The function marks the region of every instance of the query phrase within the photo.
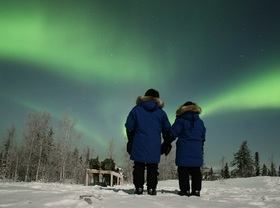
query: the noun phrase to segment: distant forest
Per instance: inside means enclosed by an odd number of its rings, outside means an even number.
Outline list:
[[[53,127],[52,116],[49,112],[44,112],[28,113],[26,120],[26,127],[20,142],[16,138],[16,126],[12,125],[7,131],[5,135],[1,135],[0,146],[0,180],[20,181],[67,182],[82,184],[85,182],[85,170],[93,167],[91,162],[99,158],[96,154],[93,157],[94,147],[86,147],[83,149],[76,147],[82,136],[75,131],[76,120],[71,118],[69,110],[62,115],[60,121]],[[233,161],[229,164],[222,159],[222,168],[218,172],[204,166],[202,167],[204,180],[213,180],[223,178],[237,177],[268,176],[275,176],[279,175],[279,170],[277,174],[274,162],[272,158],[268,167],[264,164],[260,167],[259,156],[258,152],[252,157],[246,140],[241,145],[237,153],[235,153]],[[175,164],[175,149],[174,147],[168,157],[162,156],[159,166],[159,180],[173,179],[177,179],[177,170]],[[125,147],[123,147],[123,163],[117,169],[115,163],[112,169],[122,173],[124,175],[124,179],[131,182],[132,178],[133,163],[126,152]],[[114,138],[108,142],[107,157],[114,161],[115,149],[115,145]],[[234,169],[229,172],[229,166]]]

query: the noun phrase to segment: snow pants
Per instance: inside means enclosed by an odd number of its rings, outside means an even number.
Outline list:
[[[201,190],[202,182],[202,177],[200,167],[186,167],[178,166],[179,185],[180,190],[183,192],[190,191],[190,182],[189,184],[190,177],[191,175],[191,190],[192,192]]]
[[[136,162],[135,160],[134,164],[133,177],[133,181],[135,188],[143,188],[145,181],[145,169],[147,166],[147,178],[146,176],[147,182],[147,188],[150,189],[156,189],[158,182],[158,164],[150,163],[146,163]]]

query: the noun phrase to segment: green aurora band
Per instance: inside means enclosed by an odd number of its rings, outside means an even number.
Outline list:
[[[150,71],[155,68],[157,63],[149,56],[149,45],[144,43],[137,38],[137,34],[130,34],[116,21],[110,19],[110,27],[106,23],[106,14],[100,14],[97,7],[95,12],[91,11],[83,6],[82,10],[74,10],[70,4],[62,8],[58,8],[54,11],[42,2],[38,3],[34,1],[31,7],[19,0],[18,4],[3,4],[0,8],[0,25],[1,29],[0,36],[1,41],[0,48],[0,57],[8,60],[12,60],[24,61],[38,65],[47,67],[50,72],[57,74],[65,78],[73,79],[82,83],[90,83],[93,79],[98,83],[121,81],[128,81],[142,77],[142,82],[145,83],[151,82],[153,78]],[[81,11],[79,13],[72,11]],[[172,73],[172,69],[168,72]]]
[[[209,116],[213,114],[221,113],[225,113],[248,110],[265,109],[280,109],[280,72],[279,67],[275,67],[274,70],[268,71],[246,80],[231,89],[224,91],[217,95],[212,95],[214,101],[207,101],[207,106],[203,108],[203,112],[202,116]],[[93,140],[97,142],[105,148],[107,144],[104,140],[103,136],[95,134],[93,129],[87,125],[78,122],[77,130],[88,138],[92,138]],[[24,100],[24,99],[13,98],[17,103],[24,107],[33,111],[43,111],[47,109],[54,115],[59,115],[60,113],[56,110],[50,109],[38,103]],[[122,125],[125,122],[120,122]],[[240,103],[237,106],[236,103]],[[55,119],[59,119],[58,117]],[[122,126],[119,128],[123,128]]]
[[[14,101],[18,103],[20,105],[32,111],[33,112],[42,112],[46,111],[51,113],[51,114],[57,122],[58,121],[62,118],[58,116],[63,112],[59,112],[53,108],[49,106],[48,107],[44,106],[39,103],[33,102],[23,99],[15,99],[14,97]],[[86,125],[83,125],[79,120],[76,126],[76,130],[84,136],[93,140],[99,145],[103,147],[104,148],[106,148],[107,143],[105,141],[104,143],[104,138],[100,135],[96,134],[92,127],[91,128]],[[72,117],[70,118],[75,119],[73,115],[70,116]]]
[[[93,11],[85,6],[76,10],[72,4],[59,5],[54,11],[43,1],[34,1],[28,5],[25,1],[12,1],[15,3],[2,3],[0,9],[0,38],[1,42],[0,47],[0,58],[15,61],[21,61],[48,67],[49,72],[61,77],[73,80],[83,84],[92,82],[111,83],[117,80],[125,82],[136,80],[140,77],[143,85],[152,83],[154,78],[150,72],[161,67],[149,55],[149,45],[137,34],[132,34],[117,21],[98,11],[98,7]],[[263,73],[246,77],[239,83],[215,94],[205,100],[203,110],[203,116],[209,116],[215,113],[224,113],[236,111],[259,109],[280,109],[280,64],[272,66],[262,65]],[[59,115],[58,110],[47,108],[40,103],[14,96],[12,99],[20,105],[32,111],[40,111],[48,109],[53,115]],[[103,146],[107,145],[101,135],[95,135],[94,130],[86,124],[80,123],[76,126],[78,131],[93,139]],[[164,79],[168,80],[168,76],[172,74],[175,63],[171,61],[164,68]],[[163,84],[165,80],[161,80]]]
[[[280,65],[274,67],[263,67],[263,73],[258,75],[253,76],[248,78],[241,83],[229,89],[222,92],[217,96],[212,96],[215,98],[207,102],[207,106],[203,107],[203,116],[208,116],[214,113],[224,113],[230,110],[231,112],[238,111],[246,110],[265,109],[280,109]]]

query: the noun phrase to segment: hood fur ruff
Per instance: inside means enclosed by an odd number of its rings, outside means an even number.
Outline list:
[[[149,96],[138,96],[136,101],[136,105],[140,105],[142,103],[140,102],[149,101],[153,101],[157,103],[160,107],[161,108],[165,107],[164,106],[164,102],[158,98],[157,97]]]
[[[196,105],[189,105],[187,106],[181,106],[176,112],[176,116],[179,116],[185,112],[188,111],[196,112],[196,113],[200,114],[202,111],[200,107]]]

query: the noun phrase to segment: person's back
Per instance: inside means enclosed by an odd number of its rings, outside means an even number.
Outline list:
[[[134,107],[130,113],[126,125],[126,129],[134,129],[133,147],[131,153],[131,160],[147,163],[159,163],[160,159],[160,152],[161,138],[162,128],[164,127],[165,129],[169,128],[168,119],[166,113],[162,110],[163,102],[158,98],[147,96],[137,97],[137,106]]]
[[[194,105],[183,105],[177,110],[176,115],[176,120],[171,129],[171,133],[174,137],[178,137],[176,148],[176,165],[178,166],[197,167],[201,167],[203,163],[203,144],[205,137],[205,127],[203,121],[200,119],[199,114],[201,110],[198,106]]]
[[[147,167],[147,181],[148,193],[151,195],[155,195],[156,191],[158,171],[158,163],[160,162],[161,148],[162,134],[168,131],[170,127],[170,123],[166,114],[162,109],[164,104],[159,98],[159,93],[153,89],[149,89],[145,94],[145,96],[140,96],[137,98],[136,105],[130,112],[127,118],[125,125],[128,139],[127,150],[130,155],[130,159],[134,161],[133,181],[135,186],[135,194],[142,194],[143,192],[144,179],[145,167]]]
[[[180,191],[177,193],[182,196],[188,196],[193,195],[200,196],[200,192],[202,183],[202,179],[200,167],[203,165],[203,147],[205,139],[206,129],[203,122],[199,117],[199,115],[201,112],[201,108],[192,102],[188,101],[179,108],[176,112],[176,119],[174,123],[170,129],[170,135],[167,137],[162,145],[162,154],[164,153],[167,155],[170,151],[172,141],[178,138],[176,145],[176,164],[178,167],[178,171],[179,183]],[[190,188],[189,179],[190,174],[191,175],[192,183]]]

